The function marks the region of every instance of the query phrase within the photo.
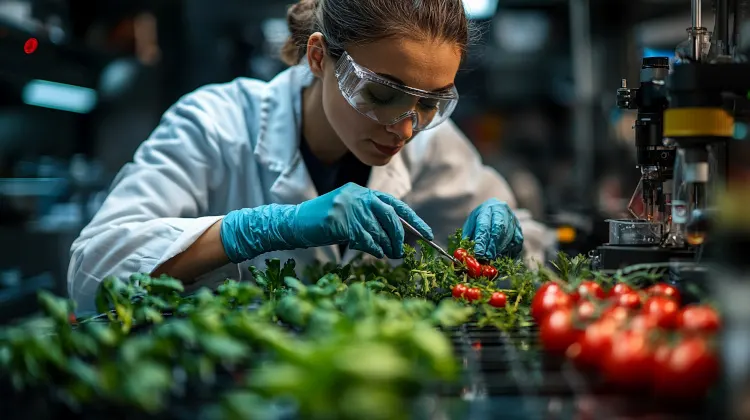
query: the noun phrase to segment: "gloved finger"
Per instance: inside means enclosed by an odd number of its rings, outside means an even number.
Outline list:
[[[491,208],[482,206],[480,209],[476,217],[476,226],[473,240],[475,241],[475,253],[478,257],[485,258],[487,255],[488,248],[490,243],[493,239],[491,235],[492,217],[492,212]]]
[[[498,232],[497,236],[494,237],[496,245],[496,254],[503,254],[513,238],[517,225],[514,220],[515,218],[511,210],[506,206],[498,206],[494,208],[494,223],[499,226]]]
[[[403,257],[404,229],[393,207],[377,199],[371,203],[371,210],[378,222],[382,230],[387,236],[387,246],[382,246],[389,258],[398,259]]]
[[[425,237],[430,240],[435,239],[431,228],[405,203],[388,194],[380,192],[374,191],[376,195],[381,201],[390,206],[395,210],[396,214],[402,218],[411,225]]]
[[[501,211],[495,207],[491,207],[490,210],[491,211],[490,240],[487,245],[486,253],[485,257],[489,259],[494,259],[502,248],[498,248],[498,246],[502,241],[505,234],[504,217]]]
[[[349,242],[349,248],[355,250],[365,252],[379,258],[383,258],[384,252],[382,248],[378,245],[369,232],[367,232],[364,228],[360,228],[357,232],[353,232],[354,240]]]
[[[479,209],[476,209],[471,212],[469,216],[465,222],[462,229],[462,238],[465,239],[469,238],[473,238],[476,225],[476,215]]]
[[[523,250],[524,238],[520,227],[516,229],[507,251],[507,255],[512,258],[516,258],[521,255]]]
[[[354,228],[360,231],[368,232],[372,239],[386,255],[393,255],[393,250],[390,239],[386,231],[382,227],[372,209],[372,202],[377,201],[373,196],[373,200],[369,200],[365,207],[363,208],[363,212],[359,215],[360,219]]]

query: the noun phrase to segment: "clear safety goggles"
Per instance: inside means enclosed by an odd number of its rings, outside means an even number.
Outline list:
[[[458,93],[455,87],[441,92],[431,92],[413,88],[399,84],[380,76],[366,68],[358,65],[345,51],[337,62],[335,73],[341,93],[352,107],[360,113],[383,125],[392,125],[411,117],[413,130],[418,131],[426,130],[436,126],[448,119],[456,107],[458,100]]]

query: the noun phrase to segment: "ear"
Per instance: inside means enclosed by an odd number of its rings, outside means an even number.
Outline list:
[[[323,34],[319,32],[315,32],[309,36],[307,46],[307,58],[309,67],[314,75],[319,78],[323,77],[327,53],[326,45]]]

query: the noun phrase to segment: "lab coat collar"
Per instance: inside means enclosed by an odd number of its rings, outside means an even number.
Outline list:
[[[302,158],[299,148],[301,138],[302,104],[302,90],[313,82],[314,78],[304,59],[302,64],[292,67],[281,73],[271,81],[261,101],[259,131],[254,154],[259,163],[275,174],[276,178],[269,177],[270,191],[274,200],[279,203],[295,204],[314,198],[318,195]],[[409,172],[402,154],[397,154],[388,164],[378,167],[373,167],[368,184],[368,188],[387,193],[401,199],[410,191],[412,186]]]

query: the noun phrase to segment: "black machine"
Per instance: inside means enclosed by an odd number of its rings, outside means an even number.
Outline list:
[[[641,180],[629,206],[633,219],[609,220],[609,242],[592,252],[594,268],[611,272],[631,265],[683,262],[694,263],[711,253],[711,223],[715,215],[717,195],[722,191],[727,177],[729,151],[735,134],[735,122],[749,121],[750,69],[738,31],[744,1],[718,0],[715,5],[716,13],[715,39],[709,39],[709,32],[701,25],[701,1],[693,0],[693,20],[689,39],[677,48],[675,62],[671,69],[669,57],[651,57],[642,59],[639,87],[628,89],[626,79],[617,93],[617,105],[622,108],[637,110],[637,119],[634,125],[638,167],[641,172]],[[731,41],[729,35],[729,10],[734,10],[734,31]]]

